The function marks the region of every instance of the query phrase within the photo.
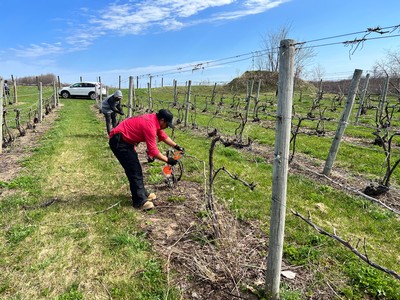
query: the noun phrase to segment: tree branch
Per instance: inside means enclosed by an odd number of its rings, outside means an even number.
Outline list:
[[[361,253],[347,241],[344,240],[340,237],[335,234],[332,234],[326,231],[312,222],[311,220],[306,218],[297,212],[296,212],[292,210],[290,211],[296,216],[300,218],[315,229],[318,233],[331,237],[331,238],[336,240],[346,247],[350,249],[357,256],[366,262],[371,266],[377,269],[395,277],[396,279],[400,280],[400,275],[395,272],[392,270],[387,269],[377,264],[369,259],[366,250],[366,242],[364,238],[364,247],[363,245],[365,255]]]
[[[225,167],[221,167],[215,174],[216,176],[217,172],[218,172],[222,170],[223,171],[229,175],[232,179],[239,181],[244,185],[248,187],[252,190],[254,190],[255,186],[257,185],[253,183],[254,182],[250,183],[250,184],[245,181],[241,179],[236,175],[234,175],[227,170],[226,169]]]

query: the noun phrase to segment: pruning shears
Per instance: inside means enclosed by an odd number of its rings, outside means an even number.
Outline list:
[[[181,160],[185,154],[180,151],[171,152],[173,151],[168,149],[167,153],[167,157],[174,157],[172,158],[178,161],[178,162],[175,166],[167,165],[163,166],[162,172],[165,178],[166,183],[171,187],[172,187],[181,179],[183,172],[183,164]]]

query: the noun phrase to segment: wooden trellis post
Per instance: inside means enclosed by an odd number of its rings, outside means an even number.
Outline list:
[[[248,119],[249,112],[250,108],[250,106],[252,95],[253,88],[254,84],[254,80],[250,80],[250,82],[248,82],[247,96],[246,99],[246,106],[245,121],[243,122],[247,123]]]
[[[15,104],[16,104],[18,100],[17,93],[17,83],[15,79],[14,81],[14,77],[12,74],[11,77],[13,84],[13,94],[14,92],[13,99],[14,97],[13,102]]]
[[[53,103],[54,109],[57,105],[57,90],[56,83],[57,82],[53,81]]]
[[[385,81],[383,89],[376,113],[376,118],[377,120],[381,120],[385,106],[386,99],[389,86],[390,79],[389,76],[387,76]]]
[[[347,126],[348,122],[351,112],[362,73],[362,70],[356,69],[354,72],[352,81],[349,92],[347,98],[345,108],[339,122],[337,130],[334,138],[331,147],[323,172],[324,175],[329,176],[335,159],[339,148],[340,143],[344,134],[345,129]]]
[[[185,118],[184,122],[184,126],[185,128],[187,127],[189,112],[190,101],[191,87],[191,80],[189,80],[188,83],[188,89],[186,101]]]
[[[273,168],[272,199],[271,210],[270,233],[267,262],[266,281],[266,293],[268,298],[274,300],[279,300],[279,291],[281,271],[284,236],[286,207],[287,180],[288,172],[288,164],[290,148],[291,123],[293,95],[294,75],[294,65],[295,41],[288,39],[280,42],[279,61],[278,104],[277,112],[276,133]]]
[[[259,101],[260,92],[261,86],[261,80],[259,80],[258,83],[257,93],[256,94],[254,107],[253,114],[253,118],[257,117],[256,116],[257,105]]]
[[[132,117],[132,105],[134,97],[135,92],[134,87],[133,76],[129,76],[129,87],[128,104],[128,117]],[[136,104],[137,103],[133,104],[136,105]]]
[[[369,72],[366,76],[364,88],[362,92],[361,98],[360,99],[358,111],[356,117],[355,124],[358,125],[359,118],[361,114],[362,109],[365,97],[368,87],[370,75]]]
[[[103,99],[103,95],[102,90],[103,86],[102,83],[101,78],[99,75],[98,81],[100,85],[99,96],[99,107],[101,107]],[[97,97],[96,98],[97,100]]]
[[[39,117],[38,115],[39,119],[39,122],[42,122],[43,118],[43,101],[42,86],[42,82],[39,82]]]
[[[177,80],[174,79],[173,81],[174,91],[174,99],[173,106],[176,106],[177,104],[177,93],[178,95],[177,90]]]
[[[2,153],[2,149],[3,133],[2,127],[3,121],[3,99],[4,82],[3,78],[0,77],[0,144],[0,153]]]
[[[213,88],[211,100],[211,104],[214,105],[215,101],[216,89],[217,83],[215,83]]]
[[[153,106],[152,102],[151,87],[151,78],[150,76],[150,80],[147,84],[148,90],[148,107],[149,111],[152,111],[152,106]]]

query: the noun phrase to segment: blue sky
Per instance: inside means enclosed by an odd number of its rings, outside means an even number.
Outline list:
[[[39,0],[34,1],[14,0],[1,3],[2,16],[0,20],[2,31],[0,38],[0,75],[4,78],[30,76],[51,73],[60,76],[62,82],[74,83],[81,80],[95,81],[100,75],[102,82],[117,87],[120,75],[123,87],[127,86],[129,76],[140,76],[139,85],[144,88],[148,81],[147,73],[153,75],[153,86],[160,85],[162,77],[165,85],[171,85],[173,79],[183,82],[190,80],[194,82],[223,82],[231,80],[245,71],[255,69],[253,55],[261,50],[263,37],[270,32],[276,32],[283,26],[291,26],[289,38],[299,41],[307,41],[306,45],[314,47],[315,56],[309,68],[319,65],[328,79],[350,78],[355,69],[370,70],[376,61],[384,58],[387,50],[400,51],[400,37],[366,40],[351,56],[352,48],[340,43],[364,37],[363,33],[332,39],[322,40],[310,43],[309,41],[357,32],[363,32],[370,28],[400,25],[400,1],[384,0],[379,1],[365,0],[241,0],[130,0],[111,1],[101,0],[59,0],[55,1]],[[389,35],[400,34],[400,28]],[[375,33],[367,38],[383,36]]]

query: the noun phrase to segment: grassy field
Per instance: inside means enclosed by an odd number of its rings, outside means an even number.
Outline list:
[[[29,159],[23,162],[25,168],[21,175],[9,183],[2,183],[2,187],[12,190],[11,195],[0,202],[1,212],[1,281],[0,294],[2,299],[98,299],[112,297],[116,299],[132,299],[132,294],[139,299],[163,299],[166,292],[165,278],[161,271],[162,264],[152,252],[150,245],[137,230],[138,214],[130,205],[124,178],[109,150],[104,130],[104,123],[99,122],[90,106],[94,103],[84,100],[64,101],[56,124],[41,140],[40,145]],[[45,210],[36,209],[24,210],[22,206],[34,206],[56,198],[56,203]],[[95,213],[120,202],[118,208],[105,213]]]
[[[103,122],[96,114],[92,100],[63,100],[56,122],[42,138],[30,157],[21,162],[24,170],[13,180],[0,182],[0,241],[0,299],[180,299],[181,293],[178,286],[170,286],[165,269],[165,262],[155,250],[140,228],[148,214],[133,210],[130,204],[127,181],[120,166],[109,150]],[[284,251],[284,260],[307,274],[306,286],[296,288],[286,281],[282,285],[281,299],[317,299],[318,291],[334,290],[329,299],[400,299],[400,284],[394,278],[369,266],[356,257],[352,252],[326,236],[320,235],[312,228],[290,213],[290,208],[305,215],[310,211],[314,222],[329,231],[335,228],[339,236],[354,243],[359,239],[367,241],[366,248],[371,260],[389,269],[400,272],[400,225],[398,216],[364,199],[334,188],[328,184],[297,174],[290,174],[288,184],[287,216]],[[220,202],[227,206],[238,220],[257,220],[265,234],[269,233],[272,175],[272,165],[262,154],[250,151],[241,151],[219,145],[216,150],[215,164],[226,168],[247,182],[254,182],[258,185],[252,192],[240,183],[220,175],[215,182],[215,192]],[[376,179],[382,177],[382,153],[377,146],[344,141],[341,146],[335,165],[355,176]],[[195,121],[200,130],[174,130],[174,138],[186,148],[187,153],[202,161],[208,161],[210,142],[203,130],[208,126],[216,106],[209,105],[208,112],[200,113],[205,104],[198,96],[198,114]],[[320,136],[301,134],[297,142],[297,152],[322,161],[326,158],[333,135]],[[244,131],[245,137],[250,137],[267,152],[273,151],[275,133],[273,116],[265,116],[262,125],[248,122]],[[211,127],[230,136],[234,135],[239,122],[226,109],[211,121]],[[201,183],[205,178],[194,160],[186,159],[184,180]],[[153,90],[155,110],[167,105],[174,99],[171,87]],[[372,135],[365,127],[349,125],[348,137],[372,139]],[[159,172],[154,167],[147,178],[149,184],[160,184]],[[198,87],[193,94],[211,95],[211,87]],[[138,90],[137,96],[141,104],[147,103],[146,90]],[[312,99],[301,101],[305,113]],[[400,175],[397,170],[392,183],[396,186]],[[337,128],[331,123],[327,128],[328,134]],[[363,118],[363,123],[371,123],[371,115]],[[52,203],[43,210],[39,204]],[[341,110],[331,113],[337,119]],[[186,89],[181,88],[180,103]],[[177,116],[178,109],[170,107]],[[128,92],[124,89],[124,102]],[[312,121],[307,128],[314,128]],[[157,216],[157,210],[150,215]]]

